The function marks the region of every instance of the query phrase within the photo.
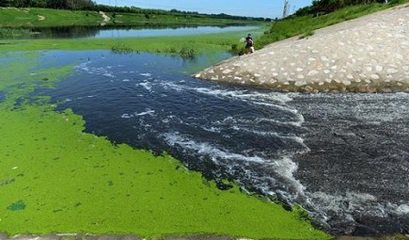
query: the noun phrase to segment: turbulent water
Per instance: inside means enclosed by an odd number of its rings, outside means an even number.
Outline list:
[[[409,219],[409,103],[409,94],[317,94],[313,95],[277,93],[262,90],[241,88],[195,80],[175,70],[183,68],[185,64],[182,60],[170,57],[162,57],[145,54],[137,55],[116,55],[109,52],[90,52],[74,53],[64,52],[65,59],[78,62],[75,73],[52,90],[43,90],[37,93],[51,95],[61,109],[70,108],[85,118],[87,131],[104,136],[117,143],[126,143],[138,148],[150,149],[157,153],[168,152],[185,163],[190,169],[199,170],[208,178],[217,180],[221,189],[230,187],[221,180],[226,178],[238,182],[246,190],[265,194],[289,204],[300,203],[309,211],[316,222],[334,233],[348,233],[360,235],[408,231]],[[58,57],[62,52],[49,52],[43,56],[44,61]]]

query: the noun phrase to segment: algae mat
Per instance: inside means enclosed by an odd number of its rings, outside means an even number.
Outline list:
[[[166,235],[219,234],[241,237],[280,239],[327,239],[328,235],[313,228],[300,211],[287,212],[279,205],[243,193],[236,187],[228,191],[221,191],[212,183],[204,180],[199,173],[188,171],[177,161],[168,155],[156,156],[147,151],[133,149],[125,145],[113,145],[106,139],[85,133],[83,119],[69,110],[57,113],[54,106],[47,103],[47,97],[30,97],[31,101],[25,100],[37,87],[51,87],[54,83],[71,73],[72,65],[43,70],[39,69],[38,55],[34,53],[14,53],[12,54],[0,54],[0,91],[3,95],[0,106],[0,231],[12,235],[24,233],[42,234],[55,233],[131,234],[144,237],[150,237]]]

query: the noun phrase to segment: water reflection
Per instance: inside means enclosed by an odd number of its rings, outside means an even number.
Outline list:
[[[2,92],[0,92],[0,102],[4,101],[5,97],[6,97],[4,93]]]
[[[260,28],[257,26],[239,26],[235,25],[221,26],[185,26],[181,25],[175,26],[148,25],[136,26],[71,26],[47,27],[24,29],[18,29],[18,34],[14,34],[17,29],[2,29],[2,32],[11,33],[0,35],[0,38],[10,38],[27,39],[32,38],[36,39],[59,38],[107,38],[146,37],[171,36],[196,35],[200,34],[215,33],[241,31],[248,31]]]

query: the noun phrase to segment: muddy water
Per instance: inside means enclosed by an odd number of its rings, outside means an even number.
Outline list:
[[[393,94],[320,94],[314,95],[277,93],[269,91],[223,85],[192,79],[183,70],[196,64],[178,58],[141,54],[116,55],[108,51],[86,52],[46,52],[42,57],[45,63],[64,55],[64,61],[75,63],[75,73],[52,90],[40,90],[37,94],[51,95],[54,102],[59,103],[59,109],[71,108],[87,120],[86,131],[107,137],[113,142],[129,144],[137,148],[149,149],[157,153],[168,152],[185,163],[189,168],[200,171],[208,178],[217,180],[220,188],[229,188],[229,184],[221,180],[226,178],[240,183],[244,189],[265,194],[289,204],[299,203],[307,209],[316,222],[333,233],[362,235],[388,233],[407,232],[409,224],[409,114],[409,95],[401,93]]]

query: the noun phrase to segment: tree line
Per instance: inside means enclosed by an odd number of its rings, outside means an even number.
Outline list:
[[[174,15],[189,16],[200,17],[215,18],[224,19],[241,20],[264,21],[272,21],[268,18],[255,18],[249,17],[235,16],[224,14],[203,14],[196,12],[185,11],[181,11],[174,9],[170,11],[155,9],[143,9],[136,7],[121,7],[98,4],[91,0],[0,0],[0,7],[9,7],[26,8],[30,7],[58,9],[77,10],[100,11],[108,12],[129,13],[143,14],[154,15]]]
[[[63,9],[80,10],[85,9],[83,10],[88,10],[92,8],[96,5],[93,1],[89,0],[0,0],[0,6],[3,7],[15,7],[19,8],[24,7],[33,7],[46,8]]]

